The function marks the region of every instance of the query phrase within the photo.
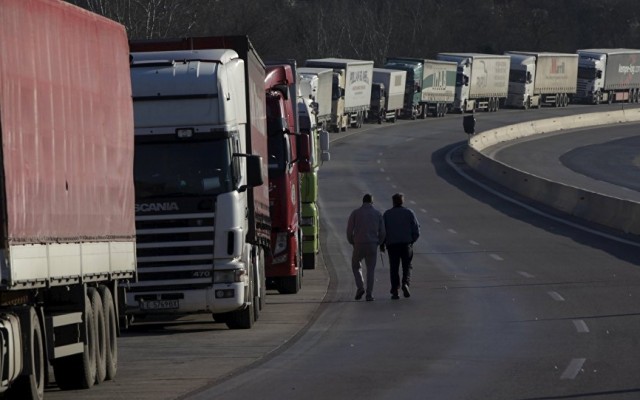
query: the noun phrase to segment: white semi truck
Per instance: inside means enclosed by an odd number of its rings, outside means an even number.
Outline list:
[[[370,119],[380,122],[385,121],[395,122],[400,115],[404,104],[404,100],[406,80],[406,71],[394,69],[378,68],[373,68],[373,81],[371,95]]]
[[[0,287],[0,392],[5,399],[42,399],[46,383],[55,381],[61,389],[84,389],[115,377],[118,365],[119,305],[117,299],[122,296],[118,282],[136,278],[133,161],[134,156],[133,121],[126,32],[122,25],[61,1],[53,0],[2,0],[0,5]],[[48,377],[49,366],[55,377]]]
[[[628,102],[637,103],[640,99],[640,50],[636,49],[612,48],[610,49],[586,49],[578,50],[579,62],[577,84],[576,102],[595,104],[603,102]]]
[[[439,53],[437,57],[440,60],[454,62],[458,64],[456,80],[456,94],[452,109],[459,112],[467,112],[475,110],[497,111],[506,99],[508,93],[510,60],[509,56],[474,53]]]
[[[528,109],[542,106],[565,107],[569,104],[571,97],[577,92],[578,54],[543,52],[528,52],[511,51],[504,53],[510,57],[509,92],[504,106]]]
[[[361,127],[365,119],[370,108],[370,103],[371,89],[373,74],[373,61],[335,58],[323,58],[306,60],[305,67],[325,68],[330,68],[334,70],[334,83],[332,95],[334,99],[344,99],[344,111],[342,115],[338,115],[335,124],[332,120],[332,130],[337,131],[346,130],[348,126],[355,128]],[[341,88],[340,81],[343,81],[343,88]]]
[[[297,69],[299,80],[298,88],[300,95],[306,99],[310,99],[318,129],[323,130],[327,130],[332,119],[332,97],[333,75],[333,70],[325,68],[307,68],[303,67]]]
[[[216,321],[224,322],[232,329],[249,329],[257,319],[265,299],[265,253],[269,251],[271,230],[267,171],[267,136],[265,102],[265,66],[246,36],[189,38],[176,40],[131,42],[131,70],[135,123],[135,166],[138,280],[127,293],[127,313],[134,317],[153,314],[173,316],[196,313],[210,313]]]

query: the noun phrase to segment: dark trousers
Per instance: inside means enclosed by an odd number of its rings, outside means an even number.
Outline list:
[[[411,243],[402,243],[398,244],[391,244],[386,247],[388,253],[390,268],[391,294],[397,294],[400,287],[400,281],[399,270],[401,264],[402,266],[402,284],[408,286],[410,285],[411,271],[412,267],[411,264],[413,256],[413,249]]]

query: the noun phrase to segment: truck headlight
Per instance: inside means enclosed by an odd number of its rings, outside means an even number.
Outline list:
[[[273,253],[278,254],[285,251],[287,249],[288,245],[288,236],[289,236],[287,232],[281,232],[276,235],[276,240]]]
[[[243,282],[245,274],[245,269],[234,269],[232,270],[224,270],[214,271],[213,276],[214,283],[230,283]]]

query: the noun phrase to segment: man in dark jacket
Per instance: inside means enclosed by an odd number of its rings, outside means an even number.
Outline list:
[[[373,289],[375,278],[374,274],[375,270],[378,247],[384,243],[385,237],[385,228],[381,212],[374,208],[371,194],[364,194],[362,206],[352,211],[348,221],[346,233],[348,242],[353,245],[352,264],[352,268],[357,289],[355,299],[360,300],[365,292],[361,261],[364,259],[366,266],[366,301],[373,301]]]
[[[391,294],[393,299],[399,299],[398,293],[401,283],[404,297],[410,297],[410,290],[409,290],[412,266],[411,263],[413,256],[413,243],[420,237],[420,226],[414,212],[410,209],[403,206],[405,196],[401,193],[397,193],[392,196],[393,207],[385,211],[383,217],[385,225],[386,236],[385,243],[381,245],[381,252],[387,248],[390,267]],[[402,265],[402,281],[400,282],[399,272],[400,262]]]

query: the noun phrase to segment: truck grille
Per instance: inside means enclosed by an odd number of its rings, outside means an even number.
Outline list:
[[[214,251],[214,213],[200,213],[196,214],[168,214],[136,217],[137,251],[137,263],[138,281],[130,286],[132,292],[182,289],[186,287],[193,288],[206,287],[212,284],[213,255]]]

